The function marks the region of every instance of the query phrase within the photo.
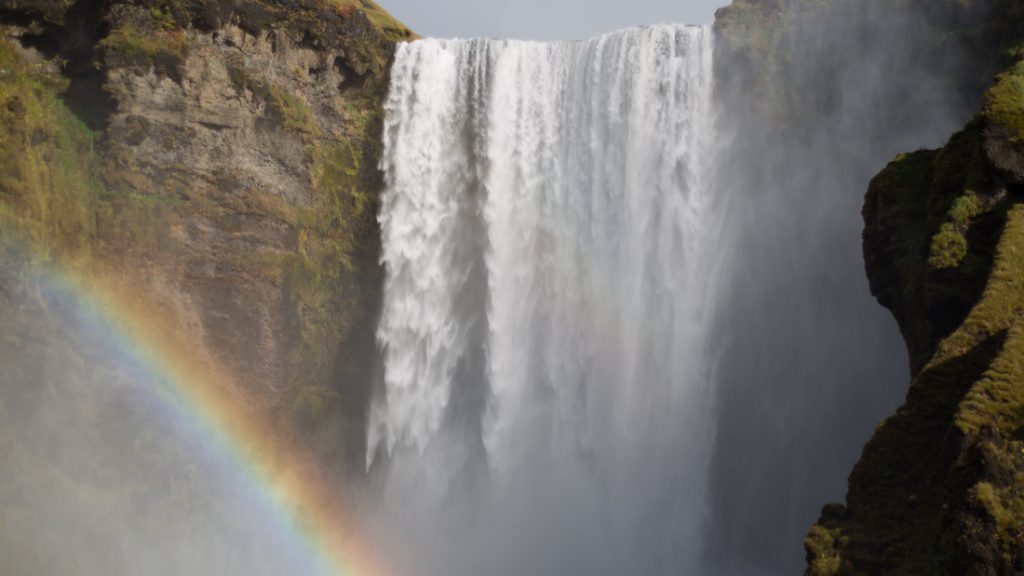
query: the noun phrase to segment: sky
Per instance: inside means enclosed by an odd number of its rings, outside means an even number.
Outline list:
[[[379,4],[420,35],[432,37],[486,37],[549,40],[581,39],[632,26],[666,23],[708,24],[712,21],[715,10],[731,0],[378,0]]]

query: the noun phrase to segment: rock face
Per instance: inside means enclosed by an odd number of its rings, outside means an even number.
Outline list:
[[[362,422],[374,361],[373,331],[380,281],[376,202],[381,183],[377,167],[383,101],[394,43],[413,35],[373,3],[344,0],[131,1],[9,0],[0,3],[0,131],[0,205],[6,246],[16,246],[27,262],[48,262],[53,267],[131,287],[131,293],[173,321],[196,354],[232,373],[244,402],[279,423],[281,434],[309,444],[321,435],[351,438],[318,445],[336,461],[362,462]],[[24,303],[2,296],[29,292],[15,258],[8,258],[0,308],[10,311]]]
[[[1019,205],[1022,181],[1021,113],[1024,108],[1020,39],[1024,34],[1024,16],[1018,3],[995,0],[960,2],[901,0],[738,0],[716,17],[723,57],[736,66],[722,73],[721,93],[749,106],[744,126],[779,133],[776,141],[807,156],[797,172],[812,172],[824,160],[833,177],[813,184],[832,186],[830,198],[838,198],[852,175],[863,189],[869,176],[849,169],[866,142],[869,158],[915,130],[913,121],[893,130],[917,112],[906,103],[927,91],[938,100],[947,94],[961,98],[951,118],[935,111],[933,123],[955,127],[976,112],[972,120],[941,148],[901,154],[872,180],[864,204],[863,253],[872,294],[894,315],[907,346],[913,379],[903,407],[877,427],[849,478],[846,503],[826,505],[805,541],[807,574],[1024,574],[1024,459],[1024,381],[1020,327],[1024,212]],[[840,138],[848,145],[831,157],[799,144],[826,131],[821,148]],[[799,30],[827,30],[816,54],[806,55]],[[909,14],[907,25],[893,29],[892,22]],[[946,70],[941,65],[956,58],[963,60]],[[916,81],[896,87],[910,74]],[[827,27],[838,18],[849,24]],[[767,189],[778,176],[763,179]],[[861,87],[883,86],[874,93]],[[800,198],[797,190],[782,198]]]
[[[913,377],[905,405],[879,426],[850,477],[846,505],[827,505],[806,541],[810,574],[934,574],[999,575],[1024,573],[1024,337],[1020,318],[1024,305],[1024,208],[1021,204],[1023,151],[1019,143],[1024,104],[1020,87],[1022,62],[1016,39],[1024,32],[1024,12],[1013,4],[996,4],[992,13],[1003,71],[985,94],[981,112],[941,149],[902,154],[872,181],[865,200],[864,256],[873,295],[896,316],[908,347]]]
[[[1019,254],[1024,250],[1024,208],[1016,168],[1023,159],[1004,119],[992,114],[991,104],[1020,68],[1016,61],[987,94],[985,110],[941,150],[901,155],[874,179],[866,196],[864,250],[873,294],[895,314],[908,343],[914,375],[905,405],[880,426],[851,475],[846,506],[827,506],[807,539],[809,574],[1020,574],[1024,569],[1024,339],[1020,320],[1024,304],[1024,268]],[[1015,103],[1024,110],[1024,99]]]
[[[241,546],[252,525],[243,514],[218,512],[232,496],[193,447],[181,424],[163,424],[159,383],[120,360],[136,343],[110,347],[111,328],[91,328],[88,305],[66,297],[84,287],[113,301],[136,322],[155,326],[159,340],[202,367],[215,367],[238,410],[266,425],[266,436],[246,447],[299,455],[342,493],[365,470],[364,421],[376,363],[374,328],[382,279],[377,204],[382,182],[377,169],[385,94],[394,45],[412,34],[368,0],[172,0],[168,1],[2,0],[0,8],[0,543],[5,574],[134,574],[162,564],[170,571],[201,572],[284,573],[269,567],[232,569],[223,564],[224,547]],[[174,541],[191,543],[188,557],[161,548]]]

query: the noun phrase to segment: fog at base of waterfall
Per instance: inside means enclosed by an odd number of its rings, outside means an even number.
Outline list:
[[[708,334],[715,304],[716,248],[722,213],[709,177],[715,150],[712,98],[712,33],[708,27],[661,26],[626,30],[575,44],[482,40],[426,40],[398,46],[386,108],[383,167],[387,184],[381,211],[386,284],[378,337],[384,356],[384,381],[370,414],[368,462],[377,492],[374,530],[389,542],[400,568],[423,574],[685,573],[698,557],[712,439],[713,367]]]

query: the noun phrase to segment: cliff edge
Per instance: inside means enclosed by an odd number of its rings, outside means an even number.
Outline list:
[[[414,34],[368,0],[169,0],[165,1],[5,0],[0,3],[0,317],[0,363],[0,458],[4,468],[1,543],[18,551],[15,571],[69,573],[83,568],[63,565],[40,542],[19,540],[46,532],[45,510],[33,507],[34,495],[56,501],[66,496],[68,509],[128,486],[155,488],[167,479],[135,480],[120,470],[125,453],[79,464],[38,451],[60,446],[62,433],[94,446],[121,446],[145,462],[160,461],[161,443],[131,437],[133,410],[118,382],[123,368],[95,349],[69,317],[69,304],[54,296],[53,285],[88,285],[120,301],[121,309],[160,324],[189,356],[229,373],[240,406],[275,429],[281,444],[345,471],[362,470],[364,414],[372,385],[376,349],[373,329],[382,280],[376,207],[383,180],[377,168],[389,69],[395,44]],[[46,426],[47,418],[60,418],[60,426]]]
[[[864,255],[872,292],[895,316],[908,345],[913,377],[905,405],[880,425],[851,475],[846,505],[828,505],[806,541],[811,574],[923,574],[1006,575],[1024,572],[1024,334],[1020,318],[1024,308],[1024,208],[1021,204],[1024,181],[1021,122],[1024,117],[1024,63],[1020,46],[1009,33],[1001,50],[1004,69],[985,95],[981,112],[942,149],[901,154],[872,181],[864,203]],[[1024,13],[1014,6],[1004,16],[1018,34],[1024,30]]]
[[[841,191],[855,179],[862,188],[868,179],[854,163],[859,155],[878,170],[875,156],[899,142],[936,138],[931,126],[956,126],[975,114],[941,149],[899,154],[871,183],[863,205],[863,254],[871,292],[895,317],[907,347],[912,380],[903,406],[878,426],[849,477],[845,504],[828,504],[805,540],[807,575],[899,574],[1004,575],[1024,573],[1024,340],[1020,319],[1024,306],[1024,206],[1020,206],[1024,182],[1024,12],[1018,2],[998,0],[951,1],[884,0],[738,0],[716,17],[723,58],[732,67],[721,73],[719,89],[746,117],[739,124],[769,133],[749,159],[769,166],[773,146],[805,155],[804,164],[825,162],[823,183]],[[841,143],[831,155],[801,145],[816,138]],[[945,100],[950,106],[924,107]]]

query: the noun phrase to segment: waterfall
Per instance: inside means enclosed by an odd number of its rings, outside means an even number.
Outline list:
[[[712,360],[707,344],[714,307],[715,252],[721,213],[710,179],[715,144],[712,98],[712,33],[709,28],[665,25],[624,31],[581,42],[550,43],[485,40],[423,40],[398,46],[387,103],[382,166],[387,181],[380,215],[386,282],[378,339],[384,358],[384,383],[370,411],[368,465],[380,478],[379,527],[418,573],[487,576],[508,572],[539,574],[689,573],[696,562],[713,428]]]

